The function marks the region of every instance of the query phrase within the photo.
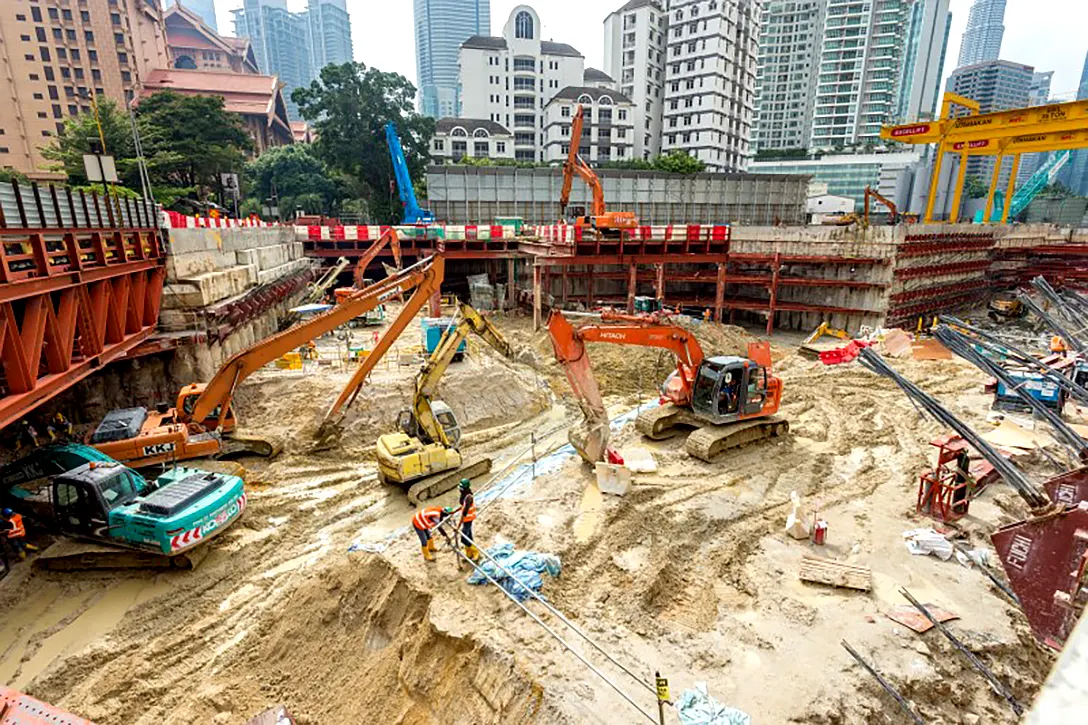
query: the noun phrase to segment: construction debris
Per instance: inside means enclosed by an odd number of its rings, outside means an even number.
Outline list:
[[[799,495],[796,491],[792,491],[790,495],[791,503],[791,511],[787,518],[785,528],[786,533],[794,539],[803,540],[807,540],[811,534],[811,528],[808,523],[808,516],[801,510],[801,500]]]
[[[562,570],[559,558],[553,555],[533,552],[516,550],[513,544],[503,543],[485,549],[486,560],[478,564],[478,569],[467,578],[468,584],[481,585],[489,583],[488,577],[494,580],[512,596],[519,601],[523,601],[531,596],[528,590],[539,592],[543,585],[543,572],[557,578]]]
[[[751,717],[738,709],[722,705],[709,695],[706,682],[697,682],[694,688],[684,691],[677,702],[676,706],[681,725],[751,725]]]
[[[848,564],[810,555],[805,555],[802,560],[799,575],[801,580],[836,587],[867,591],[872,590],[872,570],[868,567]]]
[[[919,612],[912,606],[896,608],[884,614],[887,618],[906,627],[919,634],[925,633],[934,627],[934,623],[923,614]],[[960,616],[928,603],[926,607],[931,615],[941,623],[959,619]]]

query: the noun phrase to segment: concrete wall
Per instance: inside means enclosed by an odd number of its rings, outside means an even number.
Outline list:
[[[597,172],[602,180],[606,200],[610,209],[634,211],[643,224],[805,224],[808,177],[770,174],[704,174],[680,175],[657,172],[601,169]],[[488,223],[498,217],[520,216],[529,224],[552,224],[560,218],[559,201],[562,184],[562,171],[559,167],[545,168],[430,166],[427,175],[428,205],[440,220],[453,224]],[[587,186],[576,179],[571,196],[571,205],[588,207],[591,197]]]
[[[164,289],[163,316],[169,322],[170,311],[205,307],[237,296],[258,285],[270,283],[306,268],[312,262],[304,258],[302,244],[295,241],[294,229],[290,227],[260,228],[174,229],[169,233],[170,253],[167,263],[167,284]]]

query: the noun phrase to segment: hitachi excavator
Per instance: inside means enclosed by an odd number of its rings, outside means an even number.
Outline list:
[[[696,428],[688,437],[684,448],[691,456],[711,463],[726,450],[762,439],[787,434],[790,423],[777,415],[782,397],[782,380],[772,375],[769,343],[749,342],[748,357],[726,356],[707,358],[692,333],[657,316],[629,316],[605,311],[600,317],[602,324],[591,324],[575,329],[562,313],[553,309],[547,324],[557,359],[563,367],[587,420],[583,430],[572,429],[568,436],[572,445],[587,462],[601,461],[608,448],[608,421],[584,346],[588,342],[654,347],[673,351],[678,366],[661,387],[661,405],[642,411],[636,419],[636,430],[656,441],[674,436],[680,426]]]
[[[472,478],[489,472],[492,462],[488,458],[464,467],[458,447],[461,437],[460,426],[452,409],[442,401],[435,399],[439,382],[460,346],[469,334],[475,333],[506,358],[513,357],[512,348],[495,326],[467,303],[459,303],[458,315],[416,377],[412,408],[401,412],[398,418],[398,432],[381,436],[377,442],[379,480],[404,486],[411,484],[408,493],[409,500],[418,504],[454,488],[460,478]]]
[[[162,406],[154,412],[141,407],[111,411],[85,441],[115,459],[135,468],[200,457],[219,457],[241,453],[270,456],[277,450],[270,442],[232,436],[237,423],[231,401],[237,386],[252,373],[286,353],[342,325],[393,297],[416,288],[423,288],[428,296],[437,288],[443,276],[444,264],[440,257],[430,257],[395,275],[352,294],[327,312],[265,339],[230,358],[207,384],[194,383],[181,388],[174,408]]]
[[[592,193],[592,204],[589,215],[575,217],[574,226],[591,228],[606,236],[618,236],[622,230],[637,228],[638,220],[634,212],[614,211],[610,212],[606,210],[603,187],[599,178],[579,154],[579,150],[584,124],[584,109],[580,104],[572,120],[568,157],[563,166],[564,178],[560,202],[560,216],[564,216],[567,211],[575,175],[581,178],[589,187]]]

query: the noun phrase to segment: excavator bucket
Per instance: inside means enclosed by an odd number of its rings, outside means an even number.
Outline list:
[[[760,366],[768,369],[772,366],[771,349],[770,343],[766,341],[748,342],[748,358]]]
[[[991,537],[1012,588],[1016,594],[1034,635],[1042,644],[1060,650],[1071,633],[1085,605],[1084,589],[1088,584],[1088,505],[1083,503],[1075,507],[1067,507],[1059,513],[1046,515],[1009,525],[998,530]]]
[[[571,427],[568,432],[568,441],[579,455],[588,463],[593,464],[605,460],[605,452],[609,443],[610,433],[608,422],[604,421],[593,425],[587,419],[583,424]]]

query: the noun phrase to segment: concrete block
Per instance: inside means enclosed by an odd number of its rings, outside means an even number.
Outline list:
[[[204,307],[219,301],[241,294],[249,285],[250,269],[242,266],[235,266],[223,270],[201,274],[168,286],[164,292],[164,308],[170,309]]]
[[[273,246],[259,247],[254,250],[257,254],[259,268],[263,271],[271,270],[281,266],[290,261],[288,244],[278,244]]]
[[[236,262],[234,253],[216,251],[215,249],[179,254],[175,253],[167,257],[166,266],[167,280],[172,282],[181,280],[205,273],[217,271],[234,266]]]
[[[258,280],[259,284],[266,284],[274,282],[287,276],[303,270],[310,266],[310,260],[306,259],[290,261],[272,269],[260,271],[258,274]]]
[[[158,322],[158,329],[166,332],[186,330],[196,328],[202,323],[200,314],[192,310],[178,309],[161,309]],[[164,296],[164,304],[166,303],[165,294]]]

